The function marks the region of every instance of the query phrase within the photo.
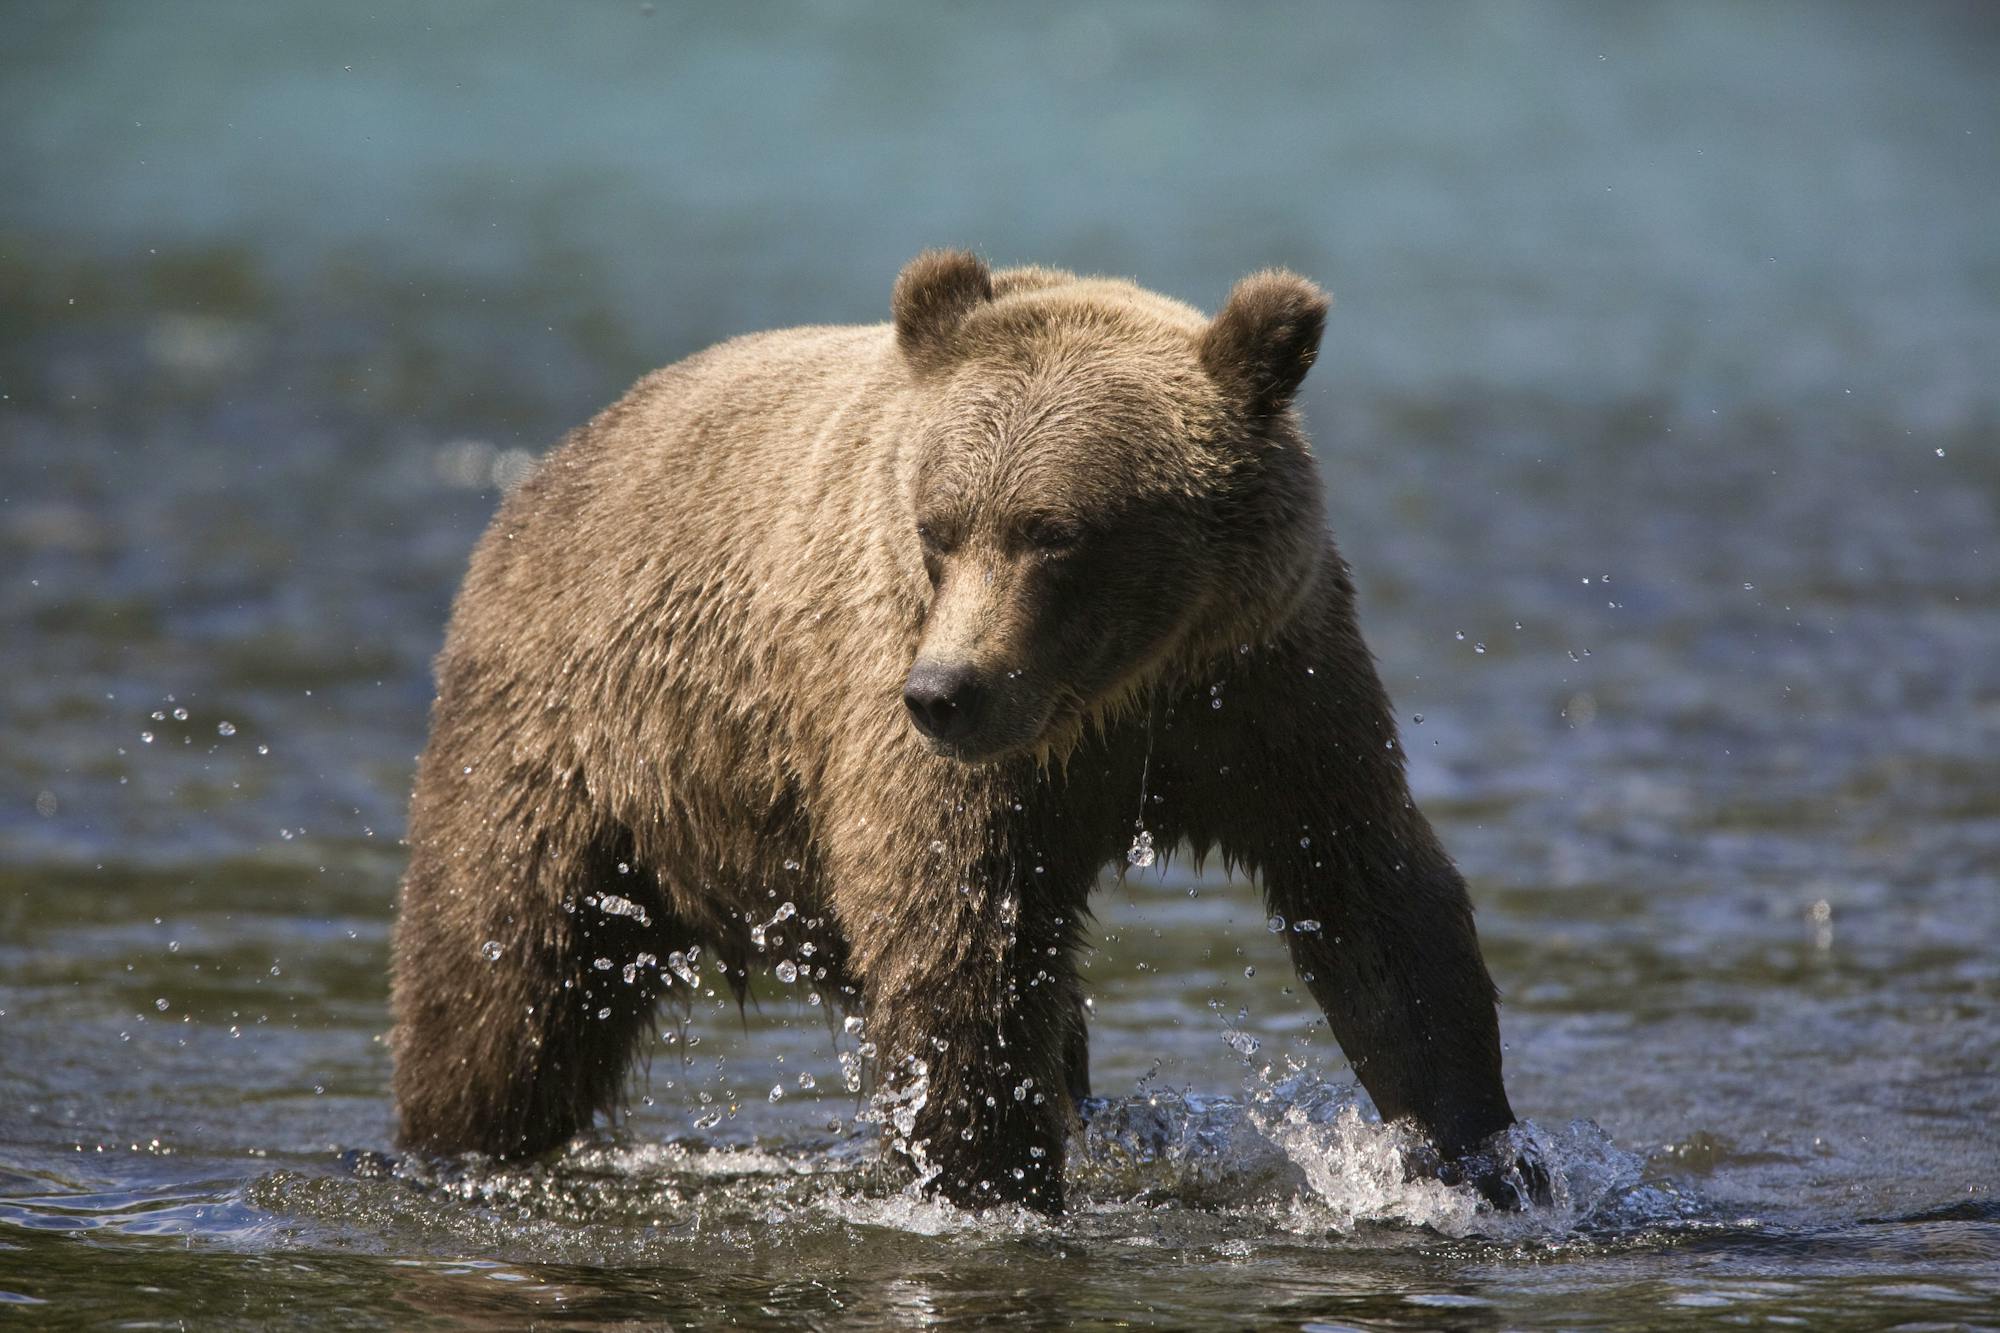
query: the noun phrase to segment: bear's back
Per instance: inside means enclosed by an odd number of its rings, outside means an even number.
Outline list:
[[[881,586],[880,572],[863,577],[882,535],[866,517],[893,495],[892,431],[881,428],[901,373],[888,326],[783,329],[734,339],[644,377],[624,398],[572,433],[501,506],[475,552],[438,664],[440,695],[478,694],[478,706],[454,710],[483,720],[493,744],[564,777],[637,794],[665,782],[687,800],[765,802],[784,786],[801,750],[795,725],[836,701],[818,698],[829,664],[846,680],[868,668],[855,658],[896,642],[901,610],[857,591]]]

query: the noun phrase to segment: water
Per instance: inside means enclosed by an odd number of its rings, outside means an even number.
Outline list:
[[[918,5],[689,16],[607,5],[548,21],[484,11],[85,11],[10,6],[0,78],[0,874],[0,1302],[51,1323],[875,1325],[1113,1321],[1219,1327],[1633,1326],[1715,1316],[1838,1327],[2000,1325],[2000,464],[1997,27],[1982,7],[1266,9],[1253,24],[1173,5],[958,16]],[[1091,1121],[1074,1146],[1077,1208],[1060,1224],[913,1201],[876,1170],[841,1059],[860,1039],[775,977],[664,1032],[624,1123],[534,1168],[397,1161],[388,1142],[385,955],[403,809],[447,600],[495,498],[552,439],[648,367],[750,327],[880,317],[893,270],[921,245],[961,241],[994,256],[1119,271],[1211,306],[1243,270],[1280,261],[1327,281],[1341,300],[1305,402],[1422,798],[1469,874],[1503,1007],[1512,1095],[1559,1189],[1550,1210],[1499,1218],[1438,1185],[1405,1185],[1246,887],[1136,864],[1099,894]]]

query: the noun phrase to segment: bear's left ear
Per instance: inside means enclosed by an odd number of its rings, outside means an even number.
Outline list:
[[[962,322],[978,306],[994,298],[991,272],[985,262],[968,251],[932,250],[920,254],[903,269],[894,286],[891,304],[897,341],[906,358],[919,369],[930,369],[949,360],[954,335]]]
[[[1314,284],[1290,272],[1274,269],[1257,273],[1239,282],[1200,340],[1199,355],[1202,366],[1225,389],[1241,400],[1253,416],[1266,417],[1286,409],[1317,355],[1330,298]]]

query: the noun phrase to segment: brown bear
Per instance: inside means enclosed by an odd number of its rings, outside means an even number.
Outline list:
[[[1410,1118],[1450,1173],[1514,1120],[1502,1082],[1495,1002],[1462,880],[1410,797],[1391,710],[1356,624],[1351,579],[1323,524],[1321,480],[1291,400],[1316,355],[1328,301],[1310,282],[1277,270],[1243,280],[1216,318],[1128,283],[1033,268],[993,271],[967,252],[928,252],[897,278],[890,326],[801,328],[738,338],[657,372],[568,438],[502,506],[474,555],[437,666],[439,692],[414,795],[394,959],[395,1087],[405,1147],[520,1157],[560,1144],[613,1106],[657,1008],[701,969],[741,990],[751,969],[777,966],[865,1021],[874,1083],[932,1188],[963,1205],[1010,1201],[1058,1212],[1073,1098],[1087,1093],[1086,1033],[1076,966],[1093,885],[1132,848],[1144,790],[1144,842],[1253,873],[1273,914],[1319,926],[1286,933],[1295,964],[1384,1119]]]

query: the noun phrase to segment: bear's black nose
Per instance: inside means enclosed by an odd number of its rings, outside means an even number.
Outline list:
[[[948,742],[959,740],[972,733],[979,723],[987,698],[987,691],[974,668],[968,665],[918,662],[912,669],[906,681],[903,700],[919,730],[935,739]]]

